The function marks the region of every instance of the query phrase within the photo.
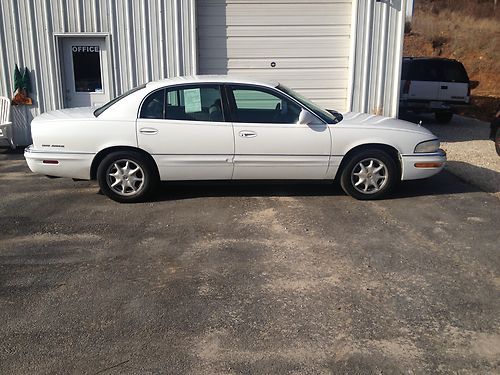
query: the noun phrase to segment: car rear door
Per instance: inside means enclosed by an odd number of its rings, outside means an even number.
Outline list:
[[[251,85],[228,85],[227,90],[234,130],[235,144],[234,170],[233,179],[325,179],[329,163],[331,146],[330,130],[328,126],[319,120],[317,125],[302,125],[297,123],[302,107],[275,89]]]
[[[469,101],[468,91],[469,87],[469,79],[465,69],[462,64],[456,61],[448,61],[444,60],[440,62],[440,77],[438,98],[442,101],[453,102],[453,101],[458,102],[468,103]]]
[[[439,72],[438,67],[433,60],[412,60],[411,63],[408,74],[408,80],[411,81],[408,92],[408,99],[418,101],[416,100],[429,101],[438,100],[440,87]]]
[[[206,180],[231,179],[233,170],[234,142],[232,123],[226,121],[221,93],[221,86],[217,84],[191,84],[179,86],[169,87],[155,91],[145,98],[141,106],[140,113],[137,123],[137,135],[139,147],[151,154],[157,163],[162,180]]]

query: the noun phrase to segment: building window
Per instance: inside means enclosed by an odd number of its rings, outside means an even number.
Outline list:
[[[102,92],[102,87],[101,66],[99,46],[72,46],[73,68],[75,84],[75,92]]]

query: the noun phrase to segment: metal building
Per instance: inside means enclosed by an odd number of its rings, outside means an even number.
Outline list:
[[[400,71],[406,0],[94,0],[0,0],[0,95],[11,97],[13,92],[13,73],[15,65],[29,70],[33,88],[33,106],[18,113],[17,121],[29,122],[30,118],[42,112],[67,107],[98,105],[144,82],[179,75],[208,74],[229,74],[276,80],[304,94],[325,107],[343,111],[352,110],[397,116]]]

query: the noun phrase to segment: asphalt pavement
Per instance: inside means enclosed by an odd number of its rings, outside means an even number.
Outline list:
[[[196,374],[462,373],[497,373],[500,369],[500,266],[499,247],[500,200],[444,172],[430,179],[403,183],[389,200],[358,202],[330,184],[165,184],[154,202],[139,204],[118,204],[99,194],[94,182],[74,182],[70,179],[50,179],[30,173],[21,154],[0,154],[0,374],[88,373],[93,374],[153,373]]]

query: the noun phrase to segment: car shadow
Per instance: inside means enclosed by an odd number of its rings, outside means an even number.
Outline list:
[[[425,114],[406,112],[408,113],[401,113],[399,118],[413,123],[419,124],[419,123],[439,137],[442,142],[459,142],[475,140],[489,140],[490,124],[488,123],[477,119],[454,115],[451,121],[445,124],[436,123],[432,114]]]
[[[477,185],[484,191],[491,193],[500,193],[500,173],[494,170],[477,166],[472,164],[460,161],[447,161],[447,167],[454,175],[470,184]]]
[[[338,183],[329,181],[243,181],[163,182],[152,200],[157,201],[170,201],[209,197],[301,197],[324,196],[346,196]],[[500,183],[494,183],[500,180],[500,173],[489,169],[478,167],[468,163],[449,161],[447,166],[453,173],[446,170],[439,174],[430,178],[422,180],[402,181],[386,199],[400,199],[423,196],[459,194],[485,191],[492,193],[500,192]],[[482,189],[475,187],[476,181],[467,181],[461,178],[458,170],[467,170],[474,169],[469,175],[480,176],[494,182],[493,185],[478,184]],[[22,147],[15,150],[4,150],[0,154],[0,160],[24,160]]]
[[[346,196],[338,183],[326,182],[306,182],[260,181],[230,181],[228,182],[163,182],[152,201],[169,201],[213,197],[301,197],[324,196]],[[401,182],[392,193],[387,196],[386,200],[401,199],[424,196],[433,196],[481,192],[482,190],[466,183],[447,171],[445,171],[428,179]]]
[[[17,147],[13,149],[8,147],[1,147],[0,150],[0,154],[11,155],[23,155],[26,147]]]

